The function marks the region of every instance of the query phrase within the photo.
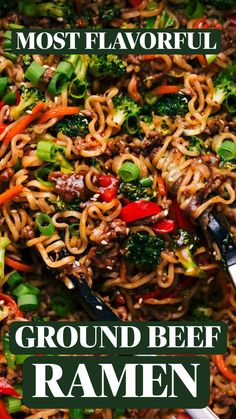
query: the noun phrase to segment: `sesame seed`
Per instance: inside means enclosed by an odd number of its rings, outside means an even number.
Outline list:
[[[102,240],[101,243],[103,245],[107,245],[109,243],[105,240]]]

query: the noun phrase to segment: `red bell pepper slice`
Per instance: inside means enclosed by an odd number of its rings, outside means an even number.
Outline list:
[[[112,181],[112,178],[114,178],[110,175],[100,175],[99,178],[99,182],[100,186],[105,188],[111,185]]]
[[[109,202],[116,198],[117,198],[118,188],[118,181],[114,176],[110,175],[100,175],[99,178],[99,185],[100,183],[99,193],[101,200],[105,202]]]
[[[143,0],[128,0],[129,4],[133,7],[135,8],[139,6],[141,5],[139,4],[141,4]]]
[[[101,200],[105,202],[109,202],[116,198],[117,196],[117,188],[115,185],[114,187],[103,189],[105,190],[100,191],[100,196]]]
[[[178,415],[177,413],[176,419],[191,419],[191,417],[186,413],[179,413]]]
[[[18,398],[21,398],[21,396],[18,391],[17,392],[11,384],[9,384],[9,383],[5,377],[0,377],[0,394],[3,394]]]
[[[129,204],[122,208],[121,213],[121,219],[126,222],[131,222],[144,218],[152,216],[158,214],[162,211],[161,207],[153,202],[152,202],[141,200],[142,201],[133,202]]]
[[[6,128],[7,126],[7,125],[1,122],[0,123],[0,134],[2,134]]]
[[[171,232],[173,232],[174,228],[175,228],[175,224],[173,220],[168,219],[164,219],[159,221],[152,226],[153,231],[158,234],[167,234]]]
[[[3,419],[12,419],[12,417],[8,412],[6,407],[3,401],[1,399],[0,402],[0,418]]]
[[[172,207],[174,211],[174,217],[176,220],[177,227],[189,231],[193,231],[193,227],[190,223],[186,216],[184,214],[175,198],[173,198],[172,201]]]
[[[2,101],[0,101],[0,108],[1,110],[4,105],[4,102]]]
[[[9,296],[5,294],[1,293],[0,294],[0,301],[3,300],[5,304],[11,307],[14,312],[17,318],[18,317],[23,317],[23,313],[22,312],[19,308],[17,304],[14,299],[13,299]]]

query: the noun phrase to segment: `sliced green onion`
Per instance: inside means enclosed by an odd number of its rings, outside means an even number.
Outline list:
[[[12,38],[12,31],[10,30],[8,30],[4,32],[3,37],[5,39],[11,40]]]
[[[73,223],[75,224],[71,224],[69,227],[69,232],[72,237],[72,235],[76,236],[80,236],[80,225],[77,223]]]
[[[30,64],[25,73],[25,77],[34,84],[36,85],[39,81],[46,70],[47,69],[43,67],[35,61]]]
[[[12,49],[12,41],[10,39],[6,39],[4,40],[2,45],[4,50],[7,51],[11,51]]]
[[[187,7],[185,9],[185,14],[189,19],[198,18],[202,17],[204,15],[205,9],[203,5],[197,0],[189,0]]]
[[[15,93],[9,91],[9,92],[5,94],[2,98],[2,101],[5,103],[3,104],[10,105],[15,105],[17,102],[17,97]]]
[[[64,73],[69,80],[72,76],[74,71],[74,69],[71,63],[65,61],[61,61],[58,65],[55,73]]]
[[[236,113],[236,92],[234,93],[230,93],[228,94],[226,99],[225,101],[225,105],[229,113],[234,114]]]
[[[44,167],[42,166],[35,170],[34,174],[36,179],[41,183],[46,186],[50,186],[49,187],[53,186],[53,183],[49,181],[48,182],[48,177],[52,170],[48,167]]]
[[[37,144],[37,154],[38,158],[44,161],[51,162],[56,162],[56,152],[58,148],[54,143],[47,141],[39,141]]]
[[[20,295],[17,300],[19,308],[23,311],[29,311],[37,309],[39,305],[38,299],[37,295],[33,294],[22,294],[24,295]]]
[[[6,77],[0,77],[0,95],[1,97],[4,93],[7,87],[8,82],[8,78]]]
[[[228,161],[236,159],[236,143],[235,143],[232,141],[224,141],[220,147],[218,148],[217,152],[222,159],[226,161]]]
[[[84,98],[87,92],[87,82],[79,77],[75,77],[70,84],[69,89],[70,96],[75,99],[79,99]]]
[[[151,187],[153,183],[152,179],[149,177],[144,177],[140,179],[139,182],[143,187]]]
[[[17,55],[11,52],[4,51],[3,55],[5,55],[3,56],[13,62],[15,62],[17,59]]]
[[[10,287],[13,288],[17,287],[22,281],[22,276],[16,271],[17,272],[13,272],[8,278],[7,282]]]
[[[52,308],[55,313],[60,316],[63,316],[69,313],[70,309],[70,305],[68,299],[60,295],[53,297],[52,302]]]
[[[137,115],[133,113],[126,117],[126,122],[125,122],[127,130],[130,134],[136,134],[139,128],[139,119]]]
[[[57,161],[59,164],[62,172],[65,173],[74,173],[74,168],[68,160],[64,157],[62,153],[58,152],[57,153]]]
[[[55,95],[53,96],[60,94],[64,89],[66,85],[68,80],[66,75],[62,73],[56,72],[54,76],[52,78],[48,86],[48,93],[51,95]]]
[[[16,29],[24,29],[25,27],[25,26],[13,23],[9,23],[7,27],[7,28],[11,30],[11,29],[15,30]]]
[[[84,414],[87,415],[92,415],[95,411],[97,409],[91,408],[87,408],[83,409]]]
[[[213,54],[206,54],[205,57],[208,64],[209,65],[213,63],[216,59],[218,56],[219,55]]]
[[[21,407],[21,399],[10,396],[4,398],[4,402],[6,406],[8,413],[11,414],[15,413],[20,411]]]
[[[71,55],[66,55],[64,56],[64,60],[69,63],[74,67],[72,68],[75,68],[78,61],[79,55],[77,54],[69,54]]]
[[[15,355],[10,352],[9,339],[9,335],[8,333],[4,333],[4,334],[2,337],[3,351],[7,361],[8,366],[12,369],[16,368],[15,367]]]
[[[125,162],[120,168],[118,172],[118,174],[122,179],[123,181],[128,182],[135,180],[139,177],[140,173],[140,170],[134,163],[130,162]]]
[[[35,222],[41,234],[48,236],[50,236],[54,233],[55,229],[55,228],[49,215],[45,214],[46,213],[42,213],[36,218]]]
[[[30,284],[19,284],[12,292],[12,294],[17,297],[21,296],[19,295],[32,294],[38,295],[40,294],[40,290],[36,287]]]
[[[22,365],[25,360],[26,359],[32,355],[26,354],[16,354],[15,357],[15,361],[16,365]]]
[[[85,419],[85,415],[84,414],[83,409],[79,409],[73,408],[75,409],[70,409],[69,411],[69,415],[70,419]]]

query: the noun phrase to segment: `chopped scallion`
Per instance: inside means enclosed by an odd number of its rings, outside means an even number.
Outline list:
[[[21,296],[19,295],[32,294],[39,295],[40,293],[39,289],[36,287],[30,284],[19,284],[12,292],[12,294],[17,297]]]
[[[17,272],[13,272],[8,278],[8,281],[7,282],[10,287],[13,288],[17,287],[22,281],[22,276],[16,271]]]
[[[134,163],[130,162],[125,162],[120,168],[118,172],[118,174],[122,179],[123,181],[128,182],[135,180],[139,177],[140,173],[140,170]]]
[[[151,187],[153,183],[152,179],[149,177],[144,177],[140,179],[139,182],[143,187]]]
[[[72,76],[74,71],[74,69],[71,63],[65,61],[61,61],[58,65],[55,73],[64,73],[69,80]]]
[[[137,133],[137,132],[139,128],[139,120],[137,115],[133,113],[129,115],[128,115],[125,122],[127,130],[129,133],[129,134],[133,135],[133,134]]]
[[[87,85],[86,81],[85,81],[79,77],[74,78],[71,83],[69,88],[70,96],[75,99],[82,99],[80,98],[86,97],[85,96],[87,92]]]
[[[48,167],[47,167],[42,166],[35,170],[34,175],[35,173],[35,178],[41,183],[46,186],[47,186],[51,187],[53,184],[52,182],[48,181],[48,177],[52,170]]]
[[[60,316],[63,316],[69,313],[70,309],[69,301],[65,297],[61,295],[56,295],[58,296],[53,297],[52,302],[52,308],[55,313]]]
[[[56,162],[56,152],[58,148],[54,143],[47,141],[39,141],[37,144],[37,154],[38,158],[44,161],[51,162]]]
[[[11,414],[19,412],[21,408],[21,399],[10,396],[4,398],[4,402],[6,406],[8,413]]]
[[[6,77],[0,77],[0,98],[3,95],[6,89],[8,82],[8,78]]]
[[[54,76],[52,78],[48,86],[48,90],[47,88],[49,94],[54,96],[60,94],[64,89],[68,80],[66,75],[60,72],[56,72]]]
[[[34,294],[22,294],[24,295],[20,295],[17,300],[19,308],[23,311],[29,311],[37,309],[39,304],[38,300],[38,296]]]
[[[46,69],[36,62],[35,61],[30,64],[25,73],[25,77],[35,85],[37,84],[43,75],[46,70]]]
[[[46,213],[42,213],[36,218],[35,222],[41,234],[48,236],[50,236],[54,233],[55,229],[55,228],[49,215],[45,214]]]
[[[2,99],[2,101],[5,103],[3,104],[10,105],[15,105],[17,102],[17,98],[15,93],[9,91],[9,92],[4,95]]]
[[[218,152],[219,155],[223,160],[228,161],[236,159],[236,143],[232,142],[234,141],[229,141],[227,140],[222,143],[217,152]]]

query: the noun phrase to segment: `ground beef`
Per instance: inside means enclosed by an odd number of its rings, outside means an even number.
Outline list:
[[[222,49],[223,51],[229,48],[234,47],[236,46],[236,28],[234,25],[228,24],[223,26],[222,33],[221,43]]]
[[[58,171],[59,172],[53,172],[48,176],[48,180],[55,183],[55,189],[63,201],[67,202],[71,202],[78,197],[84,200],[88,199],[89,195],[89,191],[85,185],[85,181],[86,171],[80,171],[79,173],[70,175],[71,174],[64,174]]]
[[[111,241],[116,239],[119,237],[125,237],[128,233],[129,231],[127,227],[125,222],[119,219],[114,219],[110,224],[106,226],[102,233],[97,234],[96,236],[96,230],[94,230],[95,237],[93,238],[93,242],[107,246]]]
[[[15,173],[13,168],[9,168],[5,170],[0,174],[0,182],[9,182],[9,181],[14,174]]]
[[[220,389],[213,387],[212,396],[213,401],[215,401],[222,404],[224,406],[235,406],[236,408],[236,397],[232,397],[222,392]]]
[[[30,224],[32,225],[28,225],[23,228],[21,232],[21,238],[23,239],[30,240],[28,239],[33,239],[35,236],[34,224]]]
[[[49,66],[49,69],[48,67],[41,78],[41,81],[45,83],[49,83],[49,82],[53,76],[55,71],[53,68],[52,70]]]
[[[226,178],[221,175],[216,174],[213,172],[208,180],[206,187],[203,192],[203,197],[205,198],[213,192],[218,190],[218,189],[222,183],[225,179]]]
[[[103,246],[92,247],[88,255],[88,257],[93,265],[100,269],[105,269],[112,270],[113,267],[117,265],[119,252],[119,247],[118,243],[109,243],[111,244],[107,245],[105,250]]]

